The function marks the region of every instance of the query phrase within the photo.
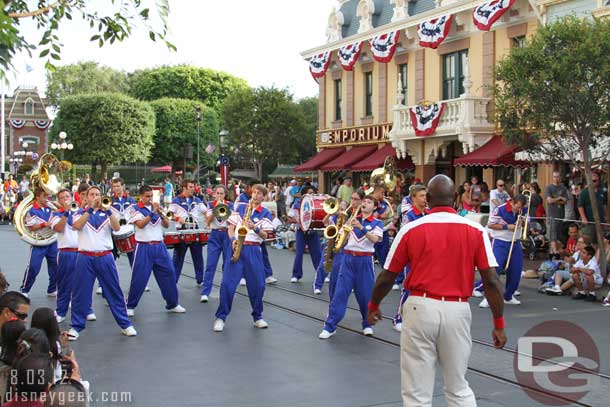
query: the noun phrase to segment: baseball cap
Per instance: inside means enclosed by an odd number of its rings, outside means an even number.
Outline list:
[[[293,179],[289,182],[292,184],[296,184],[298,182],[294,179]]]

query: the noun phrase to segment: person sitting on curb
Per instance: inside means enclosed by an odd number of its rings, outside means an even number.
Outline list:
[[[595,250],[590,244],[581,251],[581,258],[571,269],[572,275],[572,279],[578,291],[573,297],[575,299],[584,299],[587,301],[596,302],[596,297],[595,290],[600,288],[603,282],[603,279],[599,267],[595,258]]]

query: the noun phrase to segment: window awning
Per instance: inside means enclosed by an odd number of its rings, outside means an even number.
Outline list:
[[[344,152],[341,156],[328,162],[329,163],[324,165],[319,169],[322,171],[326,171],[347,170],[351,169],[353,163],[359,162],[377,150],[377,145],[366,145],[362,146],[358,146],[354,147],[348,151]]]
[[[396,149],[390,144],[388,144],[374,152],[363,160],[354,164],[352,167],[352,171],[370,171],[383,166],[386,157],[390,156],[396,159]],[[415,167],[409,156],[405,159],[396,160],[396,165],[398,170],[412,169]]]
[[[337,157],[341,154],[345,152],[345,148],[341,147],[336,148],[330,148],[319,151],[319,152],[307,161],[297,166],[292,170],[295,172],[308,172],[318,170],[323,165],[327,163]]]
[[[529,162],[523,161],[519,161],[515,159],[515,153],[519,150],[519,146],[510,146],[505,143],[500,136],[494,136],[485,144],[477,149],[454,160],[454,166],[482,166],[487,167],[492,166],[502,166],[525,167],[530,166]]]

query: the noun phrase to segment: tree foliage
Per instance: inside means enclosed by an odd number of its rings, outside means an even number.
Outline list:
[[[62,99],[59,112],[50,131],[51,140],[57,140],[59,131],[65,131],[74,146],[74,150],[66,152],[66,158],[76,163],[97,163],[101,165],[102,176],[106,175],[107,164],[118,164],[122,162],[145,162],[149,159],[155,131],[155,115],[153,110],[147,103],[139,101],[125,95],[109,93],[103,93],[94,95],[86,94],[66,97]]]
[[[236,91],[246,89],[248,86],[246,81],[223,72],[198,67],[183,65],[176,66],[165,66],[149,69],[139,70],[130,75],[130,94],[134,97],[144,100],[154,100],[166,97],[197,100],[218,111],[226,97]]]
[[[607,161],[610,113],[610,21],[586,20],[567,17],[562,20],[540,28],[522,49],[513,49],[512,53],[499,63],[497,70],[497,79],[502,82],[496,89],[496,113],[503,133],[510,143],[516,143],[536,155],[560,161],[568,161],[584,170],[587,181],[591,186],[592,165]],[[596,200],[593,196],[593,190],[589,188],[590,196],[596,223],[598,242],[603,242],[602,233]]]
[[[170,98],[163,98],[150,103],[155,113],[156,119],[156,129],[154,139],[154,147],[152,151],[152,159],[159,164],[166,164],[170,163],[176,168],[182,168],[185,156],[185,145],[190,144],[193,148],[193,159],[186,162],[188,163],[196,162],[197,131],[196,108],[201,108],[200,134],[200,158],[201,166],[210,169],[214,169],[218,156],[219,149],[218,142],[219,127],[217,115],[215,111],[199,102],[190,100]],[[205,149],[208,144],[215,145],[215,151],[211,154],[206,153]]]
[[[302,140],[301,148],[299,151],[299,156],[297,162],[304,162],[313,156],[316,151],[316,147],[315,144],[316,140],[315,136],[318,129],[319,102],[317,97],[307,97],[298,101],[298,106],[302,111],[304,116],[305,124],[304,134],[305,136]]]
[[[88,93],[92,94],[105,92],[116,93],[128,93],[127,73],[113,69],[109,67],[99,65],[97,62],[89,61],[57,67],[54,71],[47,71],[47,96],[49,100],[49,104],[53,106],[58,106],[63,97]]]
[[[303,108],[293,101],[292,95],[286,89],[269,88],[262,87],[255,89],[245,89],[234,93],[227,98],[223,110],[223,119],[225,128],[229,131],[230,144],[236,148],[232,157],[237,165],[253,164],[260,180],[280,163],[290,164],[299,162],[304,148],[308,148],[315,143],[315,132],[311,134],[311,127],[307,127]]]
[[[40,48],[39,58],[46,58],[46,69],[54,69],[56,61],[61,59],[60,55],[63,45],[58,34],[60,27],[75,18],[80,18],[88,23],[93,36],[89,39],[95,42],[101,47],[108,43],[122,41],[130,36],[134,25],[139,24],[145,27],[152,41],[161,40],[171,49],[175,50],[175,46],[167,41],[167,20],[169,13],[169,0],[158,0],[153,14],[144,0],[126,0],[122,1],[110,0],[101,1],[75,0],[36,1],[20,0],[3,0],[0,15],[0,66],[5,69],[0,70],[2,77],[10,67],[12,58],[19,52]],[[24,18],[34,20],[38,30],[42,34],[37,44],[30,43],[21,32],[21,22]],[[155,22],[150,21],[156,16]]]

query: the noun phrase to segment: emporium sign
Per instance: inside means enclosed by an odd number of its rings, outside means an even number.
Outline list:
[[[346,145],[369,144],[375,144],[389,141],[389,134],[392,128],[392,122],[362,126],[323,130],[318,132],[317,146],[339,146]]]

